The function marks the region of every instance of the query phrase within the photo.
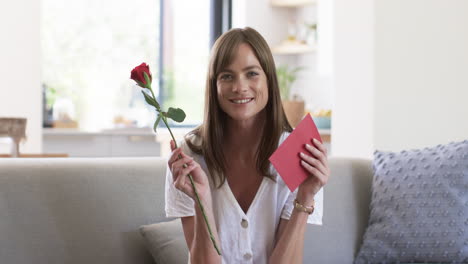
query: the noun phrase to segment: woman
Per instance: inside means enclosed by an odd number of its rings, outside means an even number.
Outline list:
[[[293,194],[267,160],[292,130],[287,120],[282,107],[273,57],[267,43],[258,32],[250,28],[229,30],[214,43],[209,66],[205,99],[204,123],[187,135],[183,145],[176,149],[171,141],[172,153],[168,163],[170,169],[166,181],[166,216],[171,217],[181,217],[185,237],[190,253],[190,263],[301,263],[306,223],[321,224],[323,194],[321,188],[328,180],[330,174],[324,146],[318,142],[305,142],[309,152],[300,154],[302,166],[311,174]],[[222,257],[218,255],[213,246],[200,209],[194,201],[195,197],[188,175],[192,175],[216,241],[221,248]],[[315,200],[315,210],[311,215],[311,206]],[[299,207],[295,207],[295,197]]]

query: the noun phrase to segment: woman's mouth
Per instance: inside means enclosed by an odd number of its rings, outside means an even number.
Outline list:
[[[235,104],[245,104],[250,102],[255,98],[243,98],[241,99],[230,99],[231,102]]]

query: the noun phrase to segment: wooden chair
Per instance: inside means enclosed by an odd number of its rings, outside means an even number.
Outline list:
[[[10,137],[13,141],[13,145],[11,151],[11,156],[16,157],[20,156],[19,149],[19,144],[21,140],[26,139],[26,133],[25,135],[27,120],[26,118],[0,118],[0,137]]]

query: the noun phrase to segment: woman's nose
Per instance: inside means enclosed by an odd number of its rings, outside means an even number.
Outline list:
[[[248,80],[245,80],[247,79],[240,77],[242,78],[237,78],[234,83],[233,88],[233,92],[238,92],[236,93],[247,91],[248,89]]]

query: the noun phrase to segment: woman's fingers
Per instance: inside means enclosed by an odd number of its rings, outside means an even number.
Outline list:
[[[172,163],[171,167],[171,171],[173,175],[174,179],[177,175],[178,171],[182,169],[184,166],[184,164],[187,164],[193,162],[193,158],[190,157],[185,155],[182,152],[180,159],[177,160]]]
[[[175,143],[172,139],[170,142],[171,151],[175,151],[173,150],[177,147],[175,147]]]
[[[302,159],[301,164],[310,174],[311,174],[317,178],[317,179],[320,183],[320,187],[326,184],[327,180],[327,177],[318,169],[312,166],[303,160]]]
[[[301,151],[300,156],[303,160],[304,161],[310,165],[318,169],[321,173],[326,174],[327,171],[324,165],[321,161],[311,156],[306,155],[306,154],[302,152]]]
[[[194,159],[193,158],[187,155],[184,152],[183,153],[181,148],[176,148],[171,154],[171,155],[168,161],[169,168],[172,168],[173,163],[177,161],[182,157],[188,157],[192,159]]]
[[[183,165],[189,163],[193,162],[193,158],[190,157],[185,155],[182,155],[179,159],[172,163],[172,168],[170,169],[177,169],[183,167]]]
[[[175,188],[177,188],[191,197],[194,198],[194,191],[190,181],[188,177],[191,173],[193,176],[193,171],[199,168],[200,167],[198,163],[194,161],[191,161],[193,162],[188,163],[186,167],[179,170],[177,174],[177,178],[174,183]]]
[[[324,153],[318,149],[309,144],[306,144],[306,149],[317,159],[324,165],[326,164],[327,160],[327,159]]]
[[[326,147],[318,140],[317,139],[313,139],[311,140],[314,145],[326,156],[327,156],[328,152]]]
[[[195,168],[195,164],[193,161],[190,163],[188,163],[186,167],[184,167],[177,172],[177,176],[175,181],[174,182],[174,186],[178,189],[184,191],[189,191],[187,190],[183,190],[188,187],[186,187],[186,182],[187,175]]]
[[[176,148],[176,149],[172,151],[171,155],[168,161],[168,164],[169,168],[172,168],[172,164],[176,161],[178,160],[179,156],[182,152],[181,148]]]
[[[300,155],[302,159],[301,163],[304,168],[312,175],[316,176],[322,186],[326,184],[328,180],[329,170],[327,155],[327,150],[325,146],[319,141],[315,139],[312,140],[313,145],[308,144],[307,143],[305,147],[311,156],[301,152]]]

